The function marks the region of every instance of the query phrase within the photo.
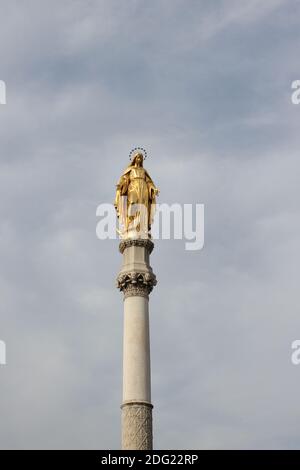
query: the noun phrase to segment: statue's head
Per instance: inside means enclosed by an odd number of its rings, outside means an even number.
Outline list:
[[[137,152],[134,156],[132,160],[132,164],[135,165],[139,166],[143,166],[143,162],[144,158],[143,154],[141,152]]]
[[[136,147],[130,151],[129,157],[131,161],[130,167],[131,166],[143,166],[143,162],[147,157],[147,153],[145,149],[141,147]]]

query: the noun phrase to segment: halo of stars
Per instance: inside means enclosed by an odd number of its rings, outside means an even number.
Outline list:
[[[132,160],[132,154],[137,151],[142,151],[144,157],[144,161],[147,157],[147,152],[144,148],[140,147],[136,147],[132,149],[129,154],[129,159]]]

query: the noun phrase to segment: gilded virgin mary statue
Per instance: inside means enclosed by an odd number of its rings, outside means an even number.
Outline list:
[[[119,221],[119,225],[120,229],[118,231],[121,238],[147,238],[151,237],[150,233],[151,225],[153,221],[155,211],[156,199],[159,191],[153,182],[147,170],[143,167],[144,155],[142,152],[138,151],[133,157],[130,163],[121,176],[116,187],[115,207]]]

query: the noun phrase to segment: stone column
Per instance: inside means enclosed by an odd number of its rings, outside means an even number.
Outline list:
[[[122,449],[151,450],[153,441],[152,434],[151,374],[150,369],[149,308],[149,295],[156,283],[156,279],[149,262],[149,258],[154,246],[150,239],[126,239],[121,242],[119,248],[123,256],[123,265],[117,279],[117,285],[124,295],[124,326],[123,349],[123,401],[121,406],[122,412]]]

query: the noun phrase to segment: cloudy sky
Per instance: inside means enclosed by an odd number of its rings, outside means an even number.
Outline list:
[[[0,77],[7,85],[7,105],[0,105],[0,209],[0,339],[7,343],[7,366],[0,366],[0,448],[119,448],[122,345],[122,297],[115,287],[115,279],[121,263],[117,240],[101,241],[96,238],[97,204],[114,201],[114,185],[127,162],[130,149],[140,144],[148,150],[147,168],[161,191],[159,202],[205,204],[205,248],[200,251],[186,251],[183,241],[157,241],[151,262],[159,282],[151,296],[152,392],[154,407],[155,448],[300,448],[300,366],[291,365],[291,341],[300,338],[299,303],[300,228],[299,191],[299,129],[300,107],[291,103],[291,82],[300,78],[299,53],[299,24],[300,2],[296,0],[197,0],[24,0],[0,0]]]

